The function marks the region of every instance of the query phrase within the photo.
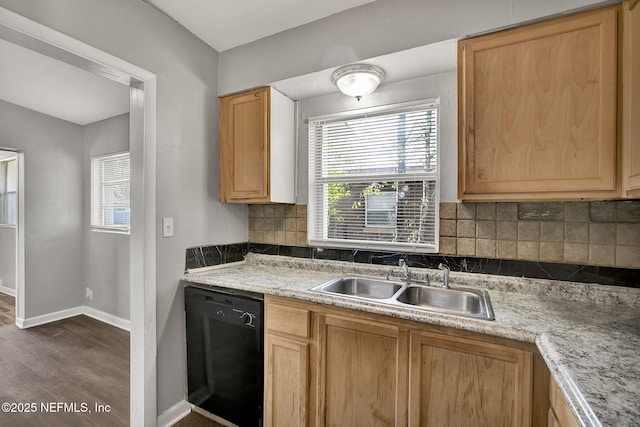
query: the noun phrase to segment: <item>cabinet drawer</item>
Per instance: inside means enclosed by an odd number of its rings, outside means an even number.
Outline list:
[[[310,334],[310,315],[309,311],[304,309],[277,304],[270,303],[266,312],[266,326],[268,331],[275,332],[279,332],[302,338],[309,338]]]

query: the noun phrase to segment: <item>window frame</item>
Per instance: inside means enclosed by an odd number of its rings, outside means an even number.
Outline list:
[[[0,213],[0,228],[17,228],[17,191],[18,169],[17,158],[15,155],[0,159],[0,164],[4,163],[5,167],[0,167],[0,171],[3,175],[0,184],[0,209],[3,209]],[[10,175],[9,164],[12,163],[13,174],[12,181],[14,189],[9,190]],[[13,203],[8,203],[9,195],[13,195]],[[7,221],[12,218],[15,222],[11,223]]]
[[[348,248],[400,252],[439,253],[439,210],[441,186],[441,159],[440,104],[440,97],[392,104],[316,116],[308,118],[308,198],[307,239],[309,246],[333,248]],[[357,183],[371,178],[378,179],[375,173],[350,175],[346,178],[338,177],[330,177],[319,178],[320,182],[316,180],[316,171],[323,166],[322,152],[323,148],[314,145],[313,123],[320,121],[342,119],[348,120],[369,115],[388,115],[402,114],[402,110],[417,109],[436,109],[435,126],[435,171],[423,174],[407,173],[393,173],[398,182],[422,181],[423,191],[433,188],[434,196],[432,200],[433,205],[432,221],[427,224],[433,228],[433,242],[424,243],[398,242],[377,240],[332,238],[328,237],[329,223],[328,202],[326,190],[321,189],[322,185],[334,183]],[[390,230],[386,227],[366,226],[366,218],[363,223],[363,228],[372,232]],[[318,203],[322,203],[325,208],[321,214],[317,208]],[[322,236],[316,235],[321,230]],[[317,196],[321,191],[323,196]]]
[[[91,157],[90,184],[90,201],[91,205],[90,220],[90,227],[92,231],[130,235],[131,200],[130,193],[130,176],[131,172],[130,155],[129,151],[120,152],[101,155]],[[105,215],[100,216],[99,211],[104,209],[104,199],[105,183],[102,177],[98,180],[96,167],[100,164],[104,164],[105,162],[119,159],[120,158],[126,158],[129,162],[129,180],[118,180],[110,181],[106,184],[110,184],[127,182],[129,186],[129,194],[127,207],[129,212],[129,223],[125,224],[112,224],[104,225]],[[104,167],[100,167],[100,169],[104,176]]]

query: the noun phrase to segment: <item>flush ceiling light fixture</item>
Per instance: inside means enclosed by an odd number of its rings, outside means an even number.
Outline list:
[[[332,75],[332,80],[343,94],[350,96],[354,96],[359,102],[362,96],[370,94],[375,91],[378,86],[384,79],[386,75],[383,69],[377,66],[368,64],[352,64],[338,68]]]

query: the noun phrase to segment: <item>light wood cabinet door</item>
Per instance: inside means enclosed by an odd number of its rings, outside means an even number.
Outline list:
[[[265,410],[265,427],[307,427],[308,401],[309,344],[308,343],[267,333],[265,343],[266,347]]]
[[[611,7],[460,41],[458,48],[459,90],[459,198],[472,201],[489,200],[558,200],[614,198],[621,196],[621,176],[618,165],[617,122],[618,7]]]
[[[303,304],[297,303],[293,300],[285,300],[267,295],[265,302],[265,398],[264,427],[303,427],[309,424],[309,410],[310,336],[310,310]]]
[[[268,201],[269,187],[269,88],[262,88],[248,92],[221,98],[220,103],[220,198],[221,202],[227,202]]]
[[[552,379],[550,383],[550,399],[551,405],[549,418],[551,421],[551,413],[553,413],[553,417],[555,420],[553,425],[559,427],[577,427],[580,425],[574,415],[563,395],[555,380]]]
[[[532,390],[533,354],[527,351],[497,344],[424,332],[411,332],[409,386],[409,418],[411,426],[485,427],[525,427],[531,425],[532,411]]]
[[[623,33],[623,82],[622,86],[623,114],[622,134],[623,142],[623,160],[625,168],[625,180],[624,185],[628,198],[640,198],[640,0],[628,0],[623,3],[624,28]]]
[[[550,408],[548,412],[548,427],[562,427],[553,410],[553,409]]]
[[[318,322],[320,356],[318,358],[318,396],[316,425],[331,427],[348,426],[358,427],[406,426],[406,386],[408,333],[395,326],[371,321],[332,315],[319,315]]]

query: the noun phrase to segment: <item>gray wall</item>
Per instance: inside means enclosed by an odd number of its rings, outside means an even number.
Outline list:
[[[0,142],[2,146],[25,151],[25,192],[26,196],[25,241],[25,319],[83,305],[129,320],[129,235],[90,232],[89,220],[90,210],[90,156],[129,150],[128,114],[81,127],[0,100]],[[15,229],[3,227],[0,231],[0,275],[4,286],[15,291]],[[86,285],[94,290],[93,300],[83,299]]]
[[[16,291],[15,275],[16,269],[16,259],[15,255],[16,251],[16,229],[12,227],[0,227],[0,279],[2,282],[2,288],[0,288],[0,292],[13,293]]]
[[[219,94],[225,94],[341,65],[432,43],[466,36],[602,2],[591,0],[459,0],[453,1],[431,0],[378,0],[371,3],[303,25],[221,53],[220,62]]]
[[[24,151],[25,176],[25,319],[36,316],[75,307],[81,304],[80,294],[81,284],[81,225],[82,203],[81,184],[82,176],[80,168],[81,156],[82,128],[77,125],[35,112],[0,100],[0,146]]]
[[[91,157],[121,152],[129,150],[129,113],[90,124],[83,127],[82,136],[83,213],[82,274],[83,289],[89,287],[93,292],[93,299],[85,299],[83,304],[124,319],[130,319],[129,305],[129,264],[129,234],[108,233],[91,230],[90,222],[91,206]],[[80,295],[85,296],[84,290]]]
[[[218,202],[218,102],[217,97],[218,53],[178,24],[141,0],[35,0],[27,2],[20,0],[0,0],[1,6],[157,74],[157,215],[157,333],[158,412],[162,413],[185,397],[185,367],[183,298],[178,281],[185,267],[185,249],[194,246],[247,241],[247,207],[242,205],[223,205]],[[161,217],[173,217],[175,222],[175,238],[161,238]]]
[[[391,104],[431,98],[440,98],[439,120],[441,184],[441,201],[457,201],[457,71],[453,71],[421,78],[382,85],[374,93],[363,98],[359,101],[340,93],[301,100],[298,105],[299,113],[298,142],[298,194],[297,203],[306,204],[308,199],[308,118],[333,113]]]

